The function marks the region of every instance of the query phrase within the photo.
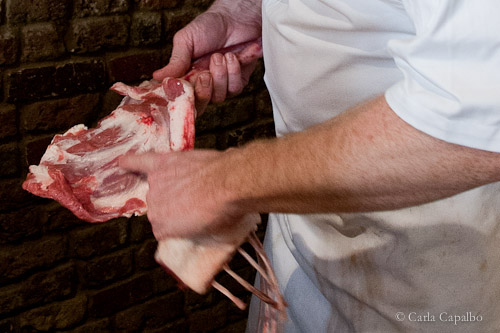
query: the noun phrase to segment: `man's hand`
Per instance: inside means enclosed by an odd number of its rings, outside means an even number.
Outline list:
[[[173,41],[173,48],[169,64],[153,74],[154,79],[160,81],[167,77],[181,77],[188,71],[193,60],[209,53],[225,47],[256,39],[261,35],[261,21],[260,10],[261,2],[256,0],[234,1],[220,0],[215,2],[209,10],[199,16],[189,24],[175,34]],[[219,103],[232,96],[239,94],[247,83],[256,65],[256,61],[246,64],[241,64],[232,53],[224,54],[216,53],[211,56],[209,71],[202,72],[189,79],[195,86],[196,108],[199,115],[203,112],[209,102]]]
[[[120,159],[120,166],[131,171],[143,173],[148,176],[149,190],[146,198],[148,207],[148,218],[152,225],[152,229],[156,239],[160,240],[169,237],[188,236],[203,233],[216,233],[224,229],[230,229],[234,223],[241,220],[244,214],[240,214],[228,207],[226,199],[226,193],[222,185],[224,177],[225,167],[223,161],[224,153],[205,150],[184,152],[175,152],[163,154],[149,153],[138,155],[128,155]]]

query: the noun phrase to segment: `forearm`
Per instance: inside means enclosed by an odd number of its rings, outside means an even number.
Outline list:
[[[243,211],[307,213],[326,212],[350,212],[388,210],[407,207],[447,197],[481,185],[500,180],[500,154],[468,148],[444,142],[418,131],[401,120],[387,105],[384,98],[381,97],[316,127],[279,139],[256,142],[227,154],[224,186],[223,190],[232,206]]]

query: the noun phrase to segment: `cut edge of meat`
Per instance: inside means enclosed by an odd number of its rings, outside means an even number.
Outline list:
[[[266,255],[262,244],[255,233],[261,217],[257,214],[249,214],[236,224],[238,226],[226,231],[222,234],[212,235],[206,234],[189,239],[185,238],[169,238],[159,241],[157,250],[155,254],[155,259],[164,269],[168,273],[177,279],[179,287],[183,289],[188,288],[200,294],[206,294],[212,286],[230,299],[237,307],[243,310],[246,308],[246,304],[215,280],[216,275],[224,270],[240,284],[263,302],[265,319],[266,324],[273,329],[286,319],[286,309],[287,305],[279,289],[279,285],[275,276],[269,260]],[[229,268],[228,264],[237,251],[257,270],[261,277],[261,291],[240,277]],[[240,247],[244,242],[249,242],[254,249],[257,256],[258,263]]]
[[[167,238],[159,241],[157,250],[155,256],[156,261],[161,265],[176,273],[177,278],[185,285],[199,294],[203,294],[208,291],[215,276],[222,270],[224,265],[231,259],[240,245],[245,242],[249,234],[255,230],[260,222],[260,216],[257,214],[249,214],[244,217],[231,228],[223,233],[211,234],[203,234],[190,238]]]

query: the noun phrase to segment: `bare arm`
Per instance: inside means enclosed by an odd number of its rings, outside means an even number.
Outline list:
[[[404,122],[390,109],[384,98],[380,97],[316,127],[281,139],[253,143],[228,158],[236,160],[235,164],[246,166],[227,173],[226,186],[234,204],[246,210],[305,213],[320,212],[353,212],[397,209],[424,203],[447,197],[481,185],[500,180],[500,154],[465,147],[444,142],[421,132]]]
[[[481,185],[500,180],[500,154],[488,152],[447,143],[424,134],[402,121],[390,108],[382,96],[331,120],[302,132],[278,139],[257,141],[244,147],[222,153],[202,151],[135,157],[125,160],[123,166],[148,173],[150,180],[151,210],[147,213],[158,239],[168,235],[184,235],[210,229],[221,228],[236,221],[239,216],[249,212],[283,212],[298,213],[375,211],[402,208],[441,199]]]

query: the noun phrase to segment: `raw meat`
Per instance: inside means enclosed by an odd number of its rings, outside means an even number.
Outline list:
[[[96,128],[88,129],[83,125],[76,125],[62,135],[56,135],[43,156],[38,166],[31,166],[23,188],[39,196],[55,199],[81,219],[91,222],[102,222],[121,216],[143,215],[147,212],[146,195],[148,188],[147,180],[141,175],[124,171],[117,166],[119,157],[129,153],[178,151],[192,149],[194,145],[194,121],[195,115],[193,86],[187,81],[198,72],[208,68],[210,54],[194,62],[191,70],[183,79],[167,78],[162,82],[146,81],[136,88],[118,82],[112,86],[113,90],[126,96],[116,110],[100,121]],[[204,293],[212,286],[224,293],[242,309],[246,305],[213,279],[223,269],[266,303],[269,327],[277,323],[277,315],[284,317],[286,305],[280,293],[269,262],[255,233],[260,217],[255,214],[246,216],[240,223],[235,223],[235,228],[222,234],[209,234],[190,239],[172,238],[160,240],[155,258],[165,269],[179,280],[180,284],[188,287],[199,293]],[[232,272],[227,265],[237,250],[262,274],[261,287],[265,293],[258,290]],[[242,63],[249,63],[262,55],[260,40],[218,51],[224,53],[230,51],[235,53]],[[259,261],[259,265],[239,247],[248,240],[256,250]]]
[[[163,152],[192,149],[194,145],[194,98],[192,86],[184,80],[167,78],[161,84],[147,81],[138,87],[130,87],[120,83],[115,84],[112,89],[127,96],[116,110],[100,121],[96,128],[90,129],[83,125],[76,125],[62,135],[56,135],[41,160],[39,166],[31,166],[27,179],[23,184],[23,188],[39,196],[55,199],[70,210],[81,219],[91,222],[101,222],[121,216],[142,215],[147,211],[145,199],[148,188],[147,182],[143,177],[124,171],[118,167],[118,158],[127,153],[138,153],[150,151]]]
[[[198,72],[208,69],[210,53],[194,62],[190,71],[183,79],[167,78],[160,83],[155,81],[145,81],[138,88],[119,83],[114,84],[111,89],[126,96],[116,110],[99,122],[97,128],[89,129],[81,124],[73,127],[62,135],[56,135],[43,156],[38,166],[31,166],[23,188],[36,195],[57,200],[81,219],[91,222],[102,222],[120,216],[144,215],[147,209],[144,198],[148,188],[146,180],[138,175],[128,173],[118,167],[118,158],[127,153],[138,153],[150,151],[161,152],[186,150],[194,148],[194,120],[196,112],[194,106],[194,90],[188,81]],[[242,63],[248,63],[262,56],[261,39],[219,50],[220,53],[234,52]]]

